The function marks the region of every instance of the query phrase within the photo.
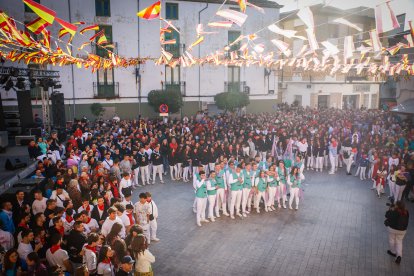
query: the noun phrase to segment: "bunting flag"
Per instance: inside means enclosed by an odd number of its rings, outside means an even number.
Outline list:
[[[248,16],[246,14],[233,10],[228,9],[225,9],[217,11],[216,15],[217,15],[226,19],[234,23],[240,27],[243,25],[246,20]]]
[[[100,45],[107,44],[108,42],[108,41],[104,33],[98,38],[97,44]]]
[[[291,50],[289,48],[289,44],[283,41],[275,39],[271,40],[271,42],[287,57],[289,57],[291,54]]]
[[[263,53],[264,49],[265,49],[265,45],[263,44],[259,44],[255,45],[253,49],[255,49],[253,50],[259,54]]]
[[[53,24],[56,14],[56,12],[42,5],[31,0],[23,0],[24,3],[35,13],[41,18],[50,24]]]
[[[246,1],[247,5],[248,6],[253,8],[259,12],[263,14],[265,14],[265,13],[264,9],[251,3]]]
[[[291,30],[287,30],[279,28],[277,25],[273,24],[272,24],[268,26],[268,29],[273,32],[284,36],[288,38],[291,38],[295,36],[296,32],[297,31]]]
[[[199,44],[204,40],[204,36],[201,36],[201,37],[196,40],[196,41],[191,44],[189,48],[190,50],[194,47]]]
[[[203,29],[203,24],[198,24],[196,28],[197,37],[198,36],[212,34],[216,34],[219,32],[205,32]]]
[[[344,56],[344,60],[348,60],[347,59],[352,57],[355,50],[354,44],[353,41],[353,36],[346,36],[344,39],[344,50],[343,52]]]
[[[411,42],[414,41],[414,27],[412,25],[412,21],[410,21],[412,20],[408,21],[410,29],[411,38]]]
[[[320,43],[328,50],[328,51],[331,56],[334,56],[338,54],[339,53],[339,49],[334,45],[328,41],[324,41]]]
[[[99,30],[99,26],[97,25],[93,25],[86,27],[79,31],[81,32],[78,33],[83,34],[88,31],[97,31]]]
[[[50,50],[51,40],[50,33],[51,32],[46,29],[43,29],[41,32],[42,36],[43,34],[43,39],[41,40],[41,44],[43,44],[46,49]]]
[[[343,24],[352,28],[360,32],[364,31],[361,29],[363,28],[361,28],[347,20],[343,18],[338,18],[332,21],[340,24]]]
[[[305,24],[309,29],[313,29],[314,27],[314,21],[313,14],[309,7],[305,7],[301,9],[300,9],[297,15]]]
[[[102,36],[104,33],[104,29],[98,32],[95,32],[97,33],[90,38],[89,39],[90,43],[91,42],[96,38]]]
[[[309,46],[307,45],[303,45],[301,49],[296,55],[297,58],[303,57],[301,56],[308,50]]]
[[[234,22],[228,21],[221,21],[219,22],[212,22],[208,23],[208,26],[211,27],[225,28],[229,28],[232,27],[233,23]]]
[[[81,50],[86,46],[90,44],[89,40],[88,42],[84,42],[78,49],[79,50]]]
[[[374,52],[378,52],[382,50],[382,46],[378,35],[377,30],[374,29],[369,32],[372,46]]]
[[[170,28],[174,30],[178,33],[180,34],[180,31],[173,25],[171,21],[167,21],[164,19],[160,17],[160,20],[164,21],[167,25],[163,28],[166,29],[170,29]]]
[[[399,23],[392,9],[391,8],[389,1],[384,4],[381,4],[375,7],[375,14],[376,28],[378,33],[380,33],[387,32],[400,27]]]
[[[246,2],[248,1],[244,0],[238,0],[238,2],[241,12],[245,13],[246,9]]]
[[[168,62],[173,58],[173,54],[170,53],[165,51],[162,47],[161,49],[162,57],[163,55]]]
[[[160,13],[161,9],[161,5],[160,0],[152,5],[142,10],[137,13],[137,16],[144,19],[150,20],[158,17]]]
[[[42,30],[46,28],[46,27],[50,25],[50,24],[40,17],[38,17],[38,18],[31,22],[25,25],[27,28],[28,29],[35,34],[40,34]]]
[[[315,50],[319,49],[319,45],[316,38],[314,29],[313,28],[309,28],[305,30],[307,31],[306,32],[308,37],[310,47],[312,51],[317,51]]]
[[[56,16],[56,20],[63,28],[64,29],[73,36],[75,35],[78,28],[76,25],[72,24],[61,19],[57,17]]]

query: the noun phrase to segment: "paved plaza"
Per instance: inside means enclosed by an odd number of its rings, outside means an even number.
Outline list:
[[[343,169],[335,175],[305,171],[306,180],[304,198],[298,211],[283,209],[268,213],[252,214],[243,220],[237,217],[233,220],[223,216],[212,223],[204,223],[201,228],[196,225],[196,220],[192,208],[194,198],[192,184],[188,183],[167,181],[166,185],[158,184],[135,190],[134,199],[138,198],[138,193],[144,190],[153,193],[153,197],[159,208],[158,236],[162,241],[151,245],[150,249],[156,257],[156,262],[153,268],[156,275],[330,275],[414,275],[414,223],[412,217],[404,242],[403,258],[399,266],[394,263],[394,259],[385,253],[388,248],[387,233],[383,223],[387,200],[385,196],[379,200],[369,188],[372,182],[366,181],[362,182],[357,177],[345,175]],[[411,216],[414,217],[414,203],[407,203]]]

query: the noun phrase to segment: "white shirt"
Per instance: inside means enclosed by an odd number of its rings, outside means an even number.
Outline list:
[[[32,207],[33,214],[35,215],[39,213],[44,213],[44,212],[46,208],[46,203],[47,199],[44,197],[40,200],[35,199],[33,202]]]
[[[83,204],[80,208],[79,206],[77,213],[81,213],[82,211],[86,210],[83,206]],[[89,205],[89,209],[90,207],[88,214],[88,216],[90,216],[92,211],[94,207],[93,205]]]
[[[54,190],[51,195],[50,199],[55,199],[56,201],[56,205],[60,207],[64,208],[63,202],[68,199],[70,198],[68,194],[64,189],[62,192],[62,194],[58,195],[57,196],[56,190]]]
[[[113,161],[114,160],[110,159],[109,160],[105,158],[103,162],[102,163],[105,169],[107,169],[109,171],[110,169],[113,165]]]
[[[98,275],[109,276],[113,276],[115,275],[115,271],[113,266],[114,265],[101,262],[98,265],[97,271]]]
[[[17,250],[20,258],[21,259],[25,260],[28,254],[34,251],[30,243],[28,244],[26,244],[22,242],[20,242]]]
[[[10,232],[4,231],[0,229],[0,245],[4,248],[5,252],[14,247],[14,238],[12,234]]]
[[[308,146],[307,142],[303,143],[300,141],[298,143],[297,141],[297,146],[299,151],[302,152],[306,152],[308,147]]]
[[[154,201],[152,200],[150,200],[152,201],[147,203],[149,207],[150,214],[154,214],[153,215],[156,220],[158,217],[158,208]]]
[[[150,272],[151,268],[151,264],[155,262],[155,257],[147,248],[143,253],[139,253],[136,259],[137,259],[135,267],[135,271],[138,272]]]
[[[149,207],[147,202],[143,203],[145,204],[140,204],[142,203],[138,201],[134,206],[135,213],[138,218],[139,222],[140,225],[144,225],[148,224],[148,219],[147,215],[151,214],[150,213]]]
[[[97,268],[97,255],[91,250],[86,248],[86,244],[87,245],[86,243],[83,248],[84,253],[83,258],[83,263],[86,264],[87,267],[90,272],[96,270]]]
[[[64,271],[65,269],[64,261],[70,259],[66,250],[60,249],[54,252],[52,255],[51,250],[50,248],[49,248],[46,253],[46,258],[50,266],[60,266]]]
[[[123,199],[125,197],[122,192],[122,189],[125,188],[131,187],[132,185],[131,179],[126,180],[125,178],[122,178],[120,182],[119,191],[120,194]]]
[[[102,226],[101,233],[106,237],[109,233],[110,232],[113,225],[116,222],[120,223],[122,226],[121,232],[120,232],[119,236],[123,239],[124,239],[126,234],[125,229],[125,227],[121,219],[117,216],[116,217],[114,220],[111,220],[108,216],[104,222]]]
[[[119,215],[120,220],[121,219],[124,226],[127,227],[131,225],[129,218],[125,210],[120,217]]]
[[[93,229],[97,230],[98,228],[99,230],[99,225],[97,221],[93,218],[90,218],[90,221],[88,223],[84,223],[85,227],[86,225],[85,230],[87,226],[90,230],[91,231]]]

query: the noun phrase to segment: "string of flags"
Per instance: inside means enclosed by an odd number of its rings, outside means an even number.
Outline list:
[[[405,41],[386,47],[381,44],[380,34],[399,28],[399,24],[388,0],[375,8],[375,18],[376,28],[366,31],[343,17],[331,21],[335,23],[345,25],[361,33],[369,33],[369,40],[357,41],[360,46],[356,48],[353,34],[343,37],[343,45],[336,45],[329,41],[317,41],[315,24],[312,11],[309,7],[304,7],[295,14],[305,25],[306,37],[297,35],[297,31],[282,29],[276,24],[269,25],[264,29],[290,40],[299,39],[305,43],[299,52],[295,53],[289,43],[276,38],[269,41],[275,48],[267,48],[263,37],[259,37],[258,32],[242,35],[221,49],[215,50],[203,57],[193,57],[192,50],[204,42],[208,36],[217,34],[222,29],[227,29],[234,26],[241,27],[247,22],[248,16],[246,12],[248,7],[264,14],[263,9],[245,0],[231,0],[239,5],[240,11],[220,7],[212,21],[195,26],[196,38],[178,58],[167,51],[165,46],[178,44],[177,40],[169,35],[167,39],[165,35],[180,31],[171,22],[161,18],[161,1],[156,2],[138,12],[137,16],[146,20],[160,19],[160,43],[161,49],[159,57],[122,57],[112,52],[113,46],[106,36],[104,29],[100,29],[98,25],[87,26],[84,22],[71,23],[59,18],[56,12],[32,0],[22,0],[38,17],[24,26],[30,31],[19,30],[14,19],[10,17],[4,12],[0,11],[0,56],[14,62],[48,64],[59,66],[74,64],[79,68],[90,68],[94,71],[108,68],[134,66],[150,61],[162,65],[187,67],[208,64],[219,66],[262,66],[280,69],[287,67],[326,74],[347,73],[353,69],[359,74],[386,75],[414,75],[414,66],[410,61],[409,54],[401,54],[401,49],[414,47],[414,30],[410,21],[410,33],[405,36]],[[86,56],[73,55],[71,48],[73,39],[77,34],[89,38],[76,49],[86,52]],[[101,56],[88,52],[83,48],[93,44],[105,51],[107,55]],[[54,44],[50,42],[53,37],[47,28],[56,22],[61,26]],[[397,57],[391,64],[389,55]],[[33,39],[31,33],[39,35],[37,40]],[[61,47],[58,43],[63,43],[67,47]],[[67,42],[62,40],[68,36]]]

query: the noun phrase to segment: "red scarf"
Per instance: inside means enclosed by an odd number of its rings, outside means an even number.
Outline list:
[[[97,206],[100,211],[104,211],[105,204],[104,206],[104,204],[100,205],[98,204]]]
[[[130,223],[130,225],[134,225],[133,215],[132,217],[133,214],[131,213],[126,213],[129,219]]]
[[[101,262],[107,264],[111,264],[111,262],[110,258],[106,258]]]
[[[53,254],[60,249],[61,249],[61,248],[60,244],[56,245],[52,245],[50,249],[51,253]]]
[[[62,237],[63,237],[64,233],[64,227],[61,227],[60,229],[56,227],[54,228],[59,232]]]
[[[66,220],[69,224],[70,223],[73,221],[73,218],[70,216],[66,216]]]
[[[90,250],[94,252],[96,255],[97,251],[97,247],[95,247],[97,246],[93,247],[89,245],[86,245],[85,248]]]
[[[86,223],[87,224],[89,224],[91,220],[91,218],[89,216],[88,219]]]
[[[24,223],[21,223],[17,226],[19,227],[26,228],[24,229],[29,229],[28,225]]]
[[[90,205],[88,204],[86,208],[83,209],[86,210],[89,214],[90,210]]]

